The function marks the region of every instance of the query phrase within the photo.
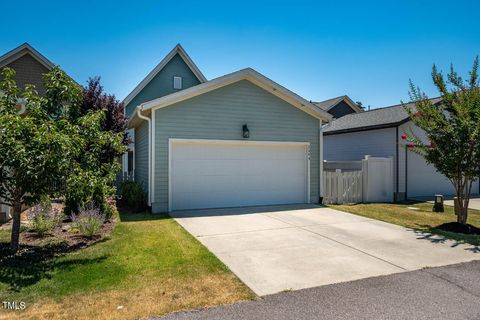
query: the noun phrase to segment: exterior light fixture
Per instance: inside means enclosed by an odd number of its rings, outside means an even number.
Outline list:
[[[242,128],[243,132],[243,138],[248,139],[250,136],[250,132],[247,126],[247,124],[244,124]]]
[[[434,205],[432,211],[435,212],[444,212],[444,196],[442,195],[435,195],[434,200]]]

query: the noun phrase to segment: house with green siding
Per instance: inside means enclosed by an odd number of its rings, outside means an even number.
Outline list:
[[[321,177],[322,171],[322,126],[333,118],[328,112],[249,67],[208,81],[181,46],[177,45],[139,84],[124,100],[126,114],[129,118],[130,134],[133,142],[128,153],[124,157],[124,170],[143,186],[148,195],[148,204],[153,212],[210,208],[301,203],[320,203],[322,195]]]

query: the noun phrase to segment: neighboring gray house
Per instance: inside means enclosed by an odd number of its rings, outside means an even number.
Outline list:
[[[354,102],[346,95],[338,97],[319,102],[312,102],[317,106],[331,114],[335,119],[342,117],[348,114],[357,113],[364,111]]]
[[[42,80],[44,74],[52,70],[55,65],[26,42],[16,48],[0,56],[0,72],[6,67],[13,68],[16,72],[15,79],[19,88],[25,88],[25,85],[30,84],[34,84],[39,94],[43,95],[45,91]],[[0,223],[3,220],[8,220],[10,216],[10,208],[5,205],[0,205]],[[18,106],[19,111],[23,110],[24,106],[20,100]]]
[[[333,121],[324,128],[324,159],[328,161],[357,161],[363,159],[365,155],[384,157],[393,157],[395,165],[394,180],[395,199],[400,200],[407,198],[423,196],[431,196],[435,194],[454,195],[453,186],[447,178],[436,171],[434,167],[427,164],[421,156],[409,150],[405,146],[406,142],[400,138],[402,134],[412,132],[422,139],[426,139],[424,133],[410,121],[408,114],[402,105],[389,106],[368,111],[346,115]],[[473,189],[475,194],[479,192],[478,183]],[[440,99],[432,99],[434,103],[438,103]],[[407,107],[415,107],[412,103]]]
[[[16,72],[15,79],[19,88],[23,88],[28,84],[34,84],[39,94],[43,95],[45,91],[43,84],[43,75],[53,69],[54,65],[53,63],[27,43],[25,43],[1,56],[0,57],[0,70],[6,67],[13,68]]]
[[[132,156],[135,180],[144,185],[148,195],[148,203],[153,212],[164,212],[173,210],[294,203],[319,203],[320,191],[322,153],[321,140],[321,126],[333,118],[327,112],[250,68],[231,73],[209,81],[201,74],[179,44],[125,100],[127,113],[130,117],[129,127],[134,131],[135,142],[132,148]]]

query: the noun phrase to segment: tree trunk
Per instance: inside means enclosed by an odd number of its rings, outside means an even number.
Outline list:
[[[21,209],[22,205],[20,201],[16,201],[14,202],[13,211],[13,220],[12,225],[11,242],[10,246],[12,251],[15,253],[18,251],[19,247],[19,237],[20,233],[21,217]]]
[[[459,206],[457,216],[457,222],[461,224],[466,224],[467,222],[467,216],[468,208],[465,207],[465,202],[463,198],[462,200],[458,202],[462,203]]]
[[[456,201],[454,201],[454,210],[457,217],[457,222],[461,224],[466,224],[468,216],[468,207],[472,183],[469,179],[465,178],[459,184],[456,189],[457,194]]]

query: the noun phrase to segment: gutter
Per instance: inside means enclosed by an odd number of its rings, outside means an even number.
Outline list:
[[[136,110],[136,114],[139,118],[147,121],[148,123],[148,177],[148,205],[150,208],[152,204],[152,200],[151,198],[152,192],[151,188],[152,184],[151,182],[152,178],[152,140],[151,136],[152,128],[152,122],[150,118],[146,116],[144,116],[141,112],[143,111],[143,107],[137,105]]]
[[[398,122],[385,124],[357,127],[353,128],[343,129],[332,131],[324,132],[324,135],[332,135],[348,133],[375,130],[387,128],[391,128],[396,127],[406,122],[410,119],[406,119]]]

